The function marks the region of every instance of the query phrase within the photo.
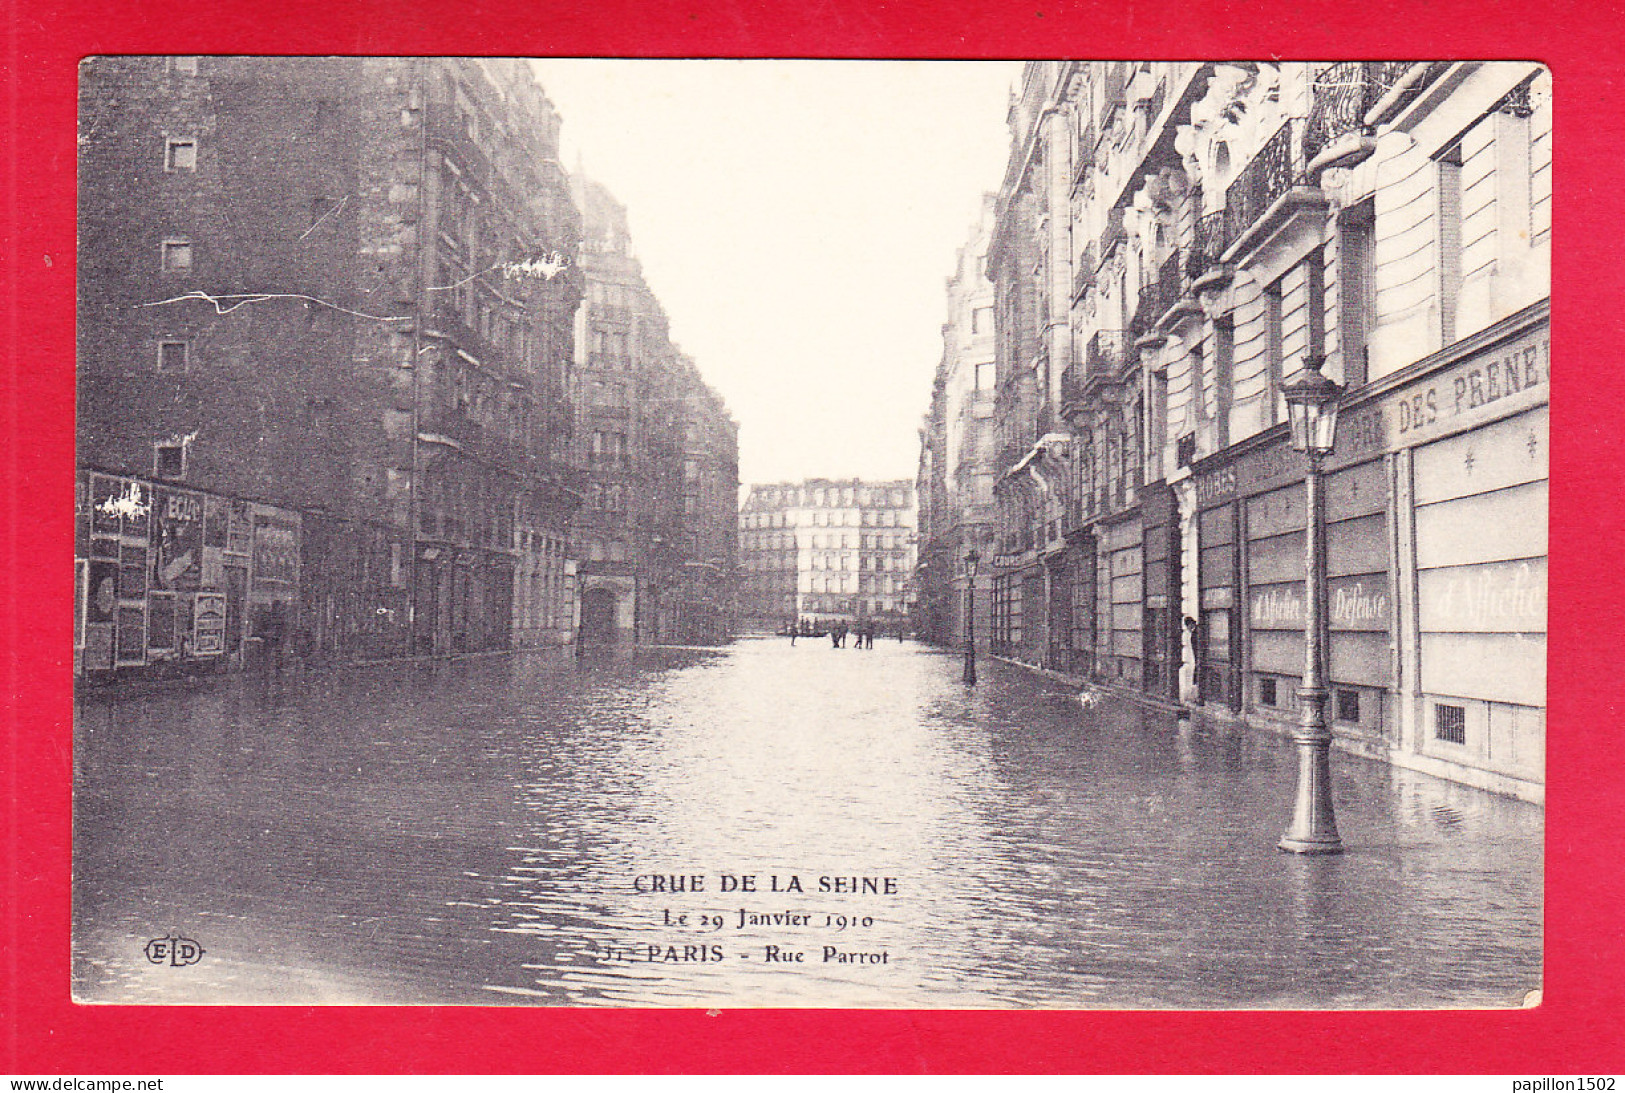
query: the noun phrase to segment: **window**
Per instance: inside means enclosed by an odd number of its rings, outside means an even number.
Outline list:
[[[1278,705],[1277,684],[1276,678],[1263,677],[1258,680],[1258,703],[1263,706],[1274,707]]]
[[[1465,707],[1455,705],[1435,703],[1435,737],[1440,740],[1464,746],[1466,742],[1465,719]]]
[[[1324,354],[1326,350],[1325,323],[1325,252],[1323,247],[1317,247],[1304,260],[1304,276],[1307,314],[1308,354]]]
[[[991,333],[993,326],[993,310],[991,306],[975,308],[972,313],[972,333],[977,335]]]
[[[1360,709],[1359,692],[1351,689],[1337,689],[1336,694],[1336,720],[1344,722],[1358,723],[1360,719]]]
[[[181,239],[168,239],[163,242],[161,248],[161,264],[163,272],[189,272],[192,267],[192,245],[189,241]]]
[[[1228,315],[1215,321],[1214,388],[1215,448],[1221,450],[1230,444],[1230,421],[1234,382],[1234,345],[1235,337],[1233,321]]]
[[[195,76],[198,74],[198,56],[177,56],[169,58],[167,68],[172,73]]]
[[[975,390],[992,390],[996,381],[996,366],[994,362],[980,362],[975,367]]]
[[[184,479],[186,469],[186,443],[182,442],[162,442],[154,445],[154,476],[163,479]]]
[[[187,139],[168,139],[166,143],[164,165],[167,172],[184,171],[195,171],[197,147],[195,140]]]
[[[160,341],[158,355],[157,368],[159,373],[181,373],[187,370],[189,362],[189,343],[183,340]]]
[[[1338,264],[1339,308],[1338,335],[1342,358],[1344,383],[1350,388],[1362,386],[1368,379],[1368,342],[1375,318],[1374,281],[1373,274],[1375,239],[1373,204],[1368,201],[1346,211],[1340,224]]]

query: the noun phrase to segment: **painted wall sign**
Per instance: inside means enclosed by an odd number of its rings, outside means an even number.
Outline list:
[[[1330,629],[1345,631],[1385,631],[1389,628],[1390,598],[1385,577],[1364,575],[1357,577],[1334,579],[1329,582],[1328,616]],[[1304,590],[1301,582],[1265,586],[1252,589],[1249,596],[1249,619],[1253,629],[1302,630],[1305,624]]]
[[[1301,480],[1306,468],[1305,458],[1283,440],[1266,447],[1245,453],[1230,464],[1207,471],[1196,479],[1196,490],[1199,507],[1208,507],[1236,497],[1249,495]]]
[[[1351,409],[1339,420],[1337,458],[1408,447],[1546,402],[1548,397],[1550,339],[1548,326],[1544,324],[1490,351],[1464,360],[1383,397],[1373,404]]]
[[[1345,407],[1339,417],[1336,448],[1327,461],[1327,470],[1338,469],[1545,403],[1549,378],[1550,326],[1544,324],[1490,351],[1462,361],[1370,402]],[[1305,469],[1304,457],[1283,441],[1243,454],[1229,464],[1207,470],[1194,479],[1198,506],[1204,508],[1237,496],[1245,496],[1301,480]]]
[[[1424,570],[1418,574],[1421,629],[1431,632],[1493,632],[1544,633],[1547,625],[1547,576],[1545,559],[1532,559]]]

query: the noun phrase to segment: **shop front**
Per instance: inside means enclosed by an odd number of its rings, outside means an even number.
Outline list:
[[[1386,439],[1397,447],[1396,478],[1407,523],[1399,528],[1401,613],[1415,638],[1405,643],[1402,699],[1396,751],[1411,765],[1533,800],[1544,799],[1549,445],[1549,324],[1544,307],[1491,330],[1471,351],[1386,396],[1380,406]]]
[[[1192,616],[1198,702],[1209,708],[1227,709],[1285,730],[1295,723],[1304,659],[1305,457],[1291,448],[1282,429],[1274,429],[1231,451],[1217,454],[1195,468],[1197,588],[1199,614]],[[1330,712],[1333,730],[1348,745],[1375,755],[1383,751],[1385,726],[1391,724],[1394,669],[1392,648],[1391,507],[1388,460],[1376,444],[1343,444],[1329,462],[1326,480]]]
[[[1330,721],[1336,738],[1346,747],[1474,785],[1535,800],[1543,799],[1547,527],[1549,323],[1544,303],[1356,393],[1341,407],[1335,451],[1326,461]],[[1289,732],[1295,723],[1304,654],[1304,460],[1278,427],[1193,466],[1197,575],[1198,614],[1192,617],[1198,701]]]
[[[1144,561],[1143,528],[1138,509],[1115,515],[1097,525],[1095,632],[1095,678],[1104,683],[1137,691],[1143,690],[1145,674],[1144,597]]]
[[[1181,638],[1179,521],[1174,492],[1166,483],[1156,482],[1141,489],[1141,507],[1143,534],[1144,609],[1142,623],[1143,645],[1143,687],[1149,697],[1173,703],[1179,702],[1179,669],[1182,655]]]

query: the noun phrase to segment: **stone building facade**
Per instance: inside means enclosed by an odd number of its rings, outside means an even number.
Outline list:
[[[145,554],[151,565],[119,565],[119,581],[99,583],[117,605],[111,635],[86,632],[89,666],[106,669],[109,641],[123,666],[140,662],[135,627],[145,625],[148,660],[187,648],[159,619],[186,619],[201,592],[226,598],[228,654],[265,627],[294,633],[309,656],[340,658],[462,652],[560,640],[570,629],[565,547],[578,494],[567,391],[572,319],[581,293],[573,267],[580,224],[557,158],[558,116],[523,64],[481,60],[359,58],[109,57],[86,60],[81,74],[78,448],[87,567],[108,553]],[[211,548],[157,601],[163,539],[195,531]],[[163,510],[197,508],[199,528],[136,526],[142,491]],[[117,547],[93,515],[125,496]]]
[[[982,212],[965,245],[957,253],[954,273],[947,282],[947,319],[943,327],[944,351],[934,379],[931,408],[922,426],[921,460],[916,483],[919,501],[918,598],[915,622],[922,639],[959,646],[966,638],[965,606],[973,601],[976,612],[974,634],[984,648],[991,634],[994,487],[999,438],[995,430],[995,402],[999,388],[994,331],[995,293],[986,271],[996,204],[995,194],[984,196]],[[987,564],[979,566],[972,600],[967,557],[974,550]]]
[[[586,296],[575,330],[577,454],[588,473],[584,505],[577,517],[574,538],[581,600],[581,632],[587,642],[715,643],[732,632],[735,558],[734,517],[738,489],[737,428],[720,397],[706,385],[694,363],[671,341],[666,313],[646,283],[633,249],[625,208],[600,184],[578,175],[574,188],[585,220],[580,269]]]
[[[741,572],[740,607],[742,623],[758,630],[774,630],[801,619],[817,623],[868,618],[892,630],[910,625],[917,544],[914,482],[906,480],[881,481],[809,479],[802,482],[752,485],[738,511],[738,537]]]
[[[1283,389],[1312,357],[1345,388],[1336,449],[1328,464],[1332,712],[1342,746],[1488,788],[1539,800],[1543,796],[1548,333],[1550,284],[1551,86],[1544,69],[1521,63],[1354,63],[1033,62],[1011,104],[1012,155],[998,201],[989,266],[996,288],[999,447],[993,633],[995,650],[1154,700],[1284,729],[1291,721],[1303,655],[1303,459],[1287,442]]]

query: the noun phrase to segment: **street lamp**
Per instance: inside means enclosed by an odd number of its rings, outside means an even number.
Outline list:
[[[965,559],[968,577],[966,601],[964,662],[962,679],[965,684],[973,686],[977,683],[975,638],[974,628],[975,594],[975,582],[980,556],[978,551],[972,547]]]
[[[1281,850],[1301,854],[1335,854],[1343,851],[1334,816],[1329,763],[1331,736],[1326,722],[1328,628],[1326,558],[1326,517],[1321,462],[1334,449],[1338,402],[1344,388],[1320,373],[1323,355],[1309,355],[1300,378],[1282,388],[1288,410],[1293,447],[1307,455],[1305,557],[1305,657],[1302,684],[1297,693],[1303,711],[1295,737],[1300,765],[1292,823],[1278,845]]]

